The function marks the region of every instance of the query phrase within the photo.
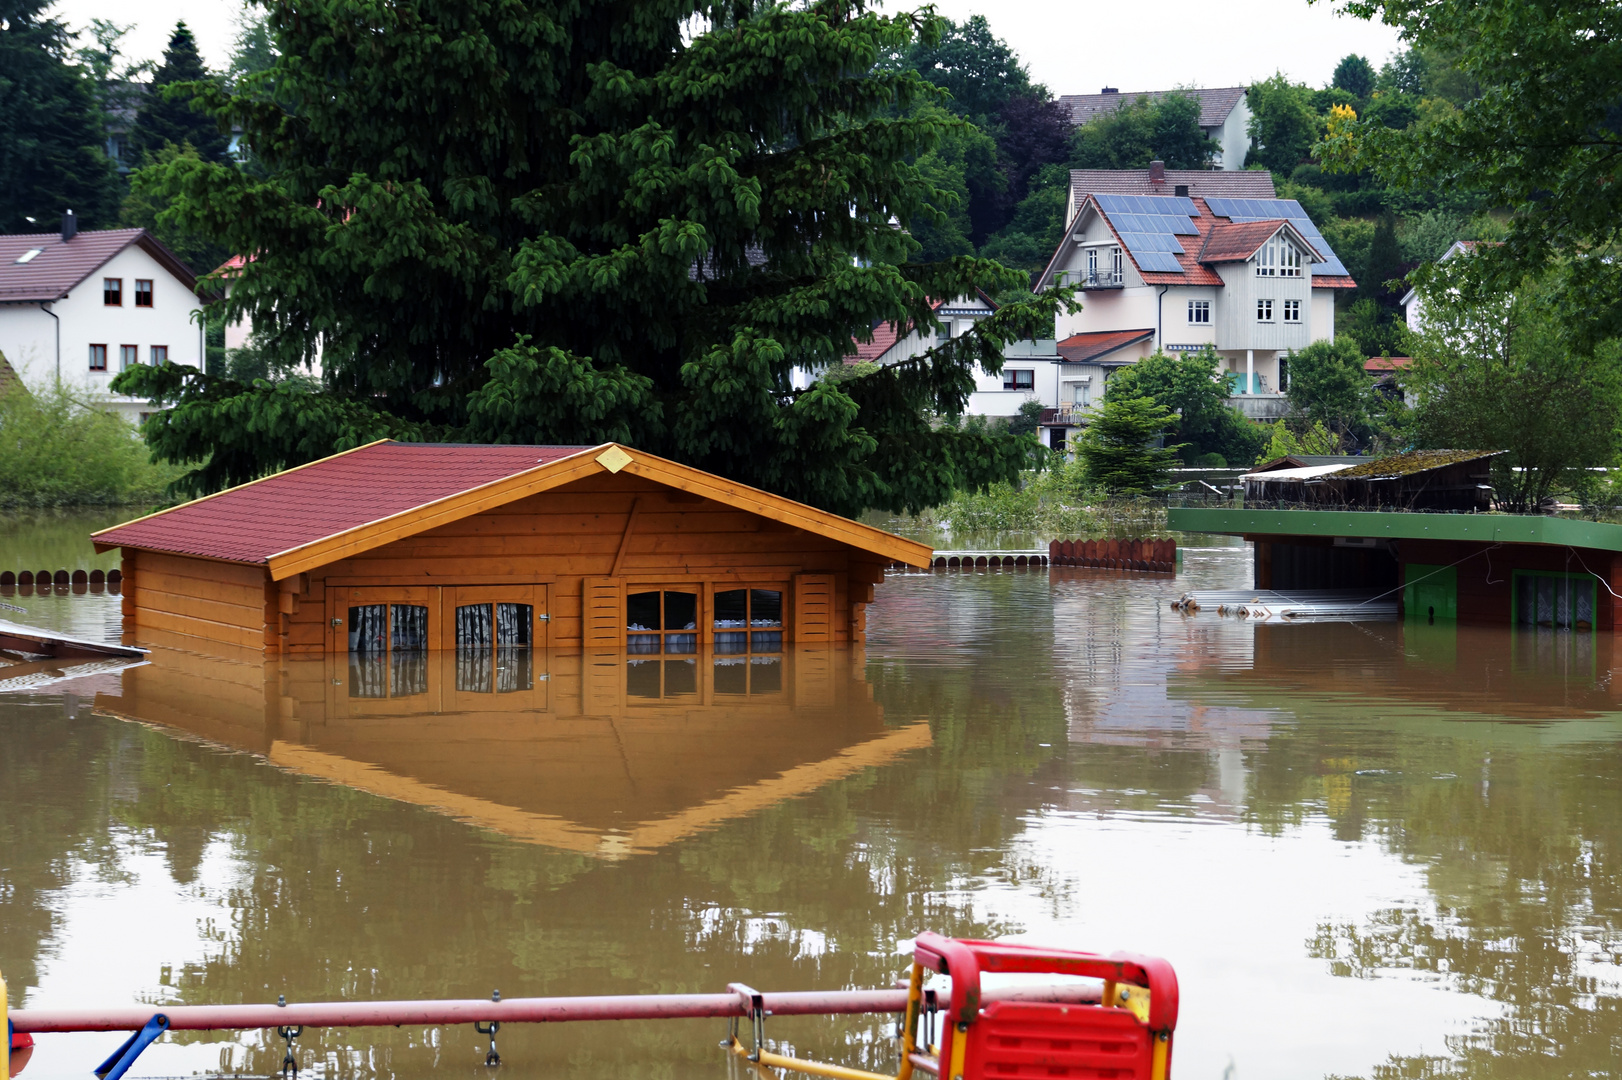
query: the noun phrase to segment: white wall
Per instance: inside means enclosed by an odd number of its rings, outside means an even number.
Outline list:
[[[169,361],[198,368],[203,367],[203,341],[200,326],[190,317],[202,307],[197,297],[140,247],[131,244],[50,308],[60,321],[60,375],[64,384],[103,400],[133,421],[152,407],[143,400],[110,393],[107,386],[119,371],[121,345],[137,345],[140,363],[150,363],[152,345],[167,346]],[[56,323],[37,305],[0,307],[0,349],[27,383],[37,385],[51,381],[57,374]],[[109,307],[103,301],[103,278],[122,278],[122,306]],[[134,304],[135,279],[153,280],[153,306],[137,308]],[[108,352],[107,372],[92,372],[89,368],[89,345],[106,344]]]
[[[1245,166],[1245,161],[1250,145],[1248,126],[1252,115],[1246,98],[1241,97],[1221,128],[1206,132],[1217,139],[1221,147],[1218,159],[1218,167],[1225,170],[1242,170]]]
[[[1311,315],[1311,340],[1314,342],[1322,340],[1332,340],[1335,334],[1335,301],[1338,289],[1316,288],[1312,290]]]

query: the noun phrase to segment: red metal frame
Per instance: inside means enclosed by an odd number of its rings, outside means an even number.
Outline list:
[[[951,994],[945,1011],[937,1068],[947,1078],[1024,1074],[1027,1069],[1045,1076],[1094,1075],[1099,1068],[1116,1070],[1115,1075],[1163,1078],[1169,1076],[1172,1036],[1178,1015],[1179,997],[1175,971],[1164,959],[1125,953],[1102,955],[1013,944],[951,939],[927,932],[916,938],[914,957],[916,966],[951,976]],[[1063,1004],[1007,1001],[981,989],[981,975],[986,972],[1063,974],[1104,980],[1104,1005],[1113,1007],[1118,986],[1138,986],[1149,991],[1146,1023],[1125,1007],[1077,1009]]]

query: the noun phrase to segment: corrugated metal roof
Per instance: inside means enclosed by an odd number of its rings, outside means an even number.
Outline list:
[[[80,231],[68,243],[62,240],[60,232],[0,235],[0,303],[47,303],[64,298],[71,290],[132,244],[138,244],[191,290],[195,289],[195,280],[186,266],[145,230],[136,229]],[[39,252],[25,262],[20,262],[31,250]]]
[[[432,444],[380,442],[292,469],[96,534],[97,544],[168,552],[241,563],[264,564],[272,556],[497,481],[580,452],[587,447]]]

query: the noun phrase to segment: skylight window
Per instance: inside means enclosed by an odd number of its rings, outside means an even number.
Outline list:
[[[27,251],[16,259],[16,264],[26,264],[42,253],[43,248],[34,248]]]

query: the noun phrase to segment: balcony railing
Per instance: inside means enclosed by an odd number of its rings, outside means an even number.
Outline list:
[[[1122,271],[1114,270],[1101,270],[1077,272],[1072,279],[1072,283],[1079,283],[1084,290],[1093,289],[1114,289],[1124,287],[1124,276]]]

